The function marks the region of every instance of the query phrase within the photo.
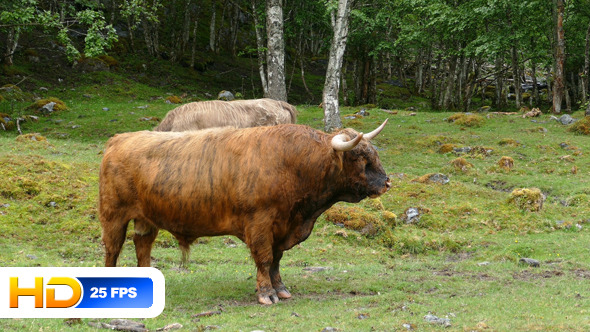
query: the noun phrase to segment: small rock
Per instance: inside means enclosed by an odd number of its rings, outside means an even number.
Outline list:
[[[551,120],[555,120],[562,124],[563,125],[569,125],[577,121],[568,114],[565,114],[558,118],[555,116],[551,116],[550,118]]]
[[[293,313],[292,311],[291,316],[297,317],[301,317],[298,313],[294,312]]]
[[[156,329],[156,331],[168,331],[182,328],[183,326],[182,324],[178,323],[174,323],[170,324],[165,326],[166,327]]]
[[[39,90],[42,91],[48,91],[48,88],[44,87],[40,87]]]
[[[584,228],[579,224],[578,223],[575,225],[578,230],[582,230]]]
[[[482,262],[476,264],[479,266],[486,266],[490,264],[490,262],[486,261]]]
[[[325,328],[320,331],[323,332],[334,332],[339,331],[339,330],[333,327],[325,327]]]
[[[70,319],[65,319],[64,322],[65,324],[69,325],[69,326],[82,324],[82,320],[79,318],[68,318]]]
[[[217,310],[212,310],[214,311],[209,311],[203,312],[196,314],[192,315],[192,317],[197,317],[195,318],[202,317],[207,317],[215,315],[217,315],[221,314],[221,311]]]
[[[4,208],[9,207],[10,207],[10,204],[6,203],[2,204],[0,204],[0,207]]]
[[[402,324],[402,326],[403,327],[410,331],[415,329],[415,325],[413,324],[406,323]]]
[[[71,126],[72,129],[76,129],[81,127],[81,125],[75,125]]]
[[[56,202],[52,201],[51,200],[48,204],[47,202],[47,206],[50,207],[57,207],[58,204]]]
[[[107,107],[103,107],[102,110],[104,111],[108,111],[111,110]]]
[[[402,215],[401,218],[406,224],[417,223],[420,219],[420,213],[418,208],[409,207]]]
[[[563,149],[567,148],[569,145],[567,143],[563,142],[558,145]]]
[[[519,263],[523,263],[533,267],[538,267],[540,266],[540,262],[537,260],[529,258],[524,258],[524,257],[519,259]]]
[[[43,113],[46,114],[52,113],[54,111],[53,108],[56,104],[55,102],[50,102],[46,104],[39,110]]]
[[[83,94],[83,97],[88,99],[92,98],[92,96],[88,94]]]
[[[431,314],[426,314],[428,315],[424,316],[424,320],[432,324],[439,324],[444,326],[445,327],[450,327],[451,325],[450,319],[446,318],[440,318]]]
[[[139,106],[136,108],[141,109],[147,109],[148,107],[148,105],[143,105],[145,106]]]
[[[217,99],[219,100],[230,101],[235,99],[234,95],[229,91],[223,90],[218,94],[218,95]]]
[[[30,259],[35,260],[37,259],[37,256],[31,254],[27,254],[26,257]]]

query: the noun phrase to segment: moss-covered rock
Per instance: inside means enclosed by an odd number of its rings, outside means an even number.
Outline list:
[[[179,97],[174,95],[166,98],[165,101],[172,104],[178,104],[182,103],[182,99]]]
[[[514,168],[514,159],[508,156],[503,156],[497,163],[498,166],[503,169],[509,171],[513,168]]]
[[[49,98],[40,99],[35,102],[26,108],[40,113],[44,106],[50,103],[55,103],[52,108],[53,112],[56,111],[62,111],[67,109],[67,105],[61,100],[57,98],[53,97],[49,97]]]
[[[447,122],[451,122],[459,125],[465,127],[479,127],[484,124],[484,119],[482,116],[473,114],[465,113],[457,113],[447,118]]]
[[[521,210],[533,212],[540,211],[542,207],[545,200],[545,197],[539,188],[518,188],[513,190],[509,197],[508,202],[516,205]]]
[[[582,119],[572,124],[568,129],[568,131],[584,135],[590,135],[590,116],[587,116]]]
[[[473,168],[473,164],[469,163],[466,159],[462,157],[459,157],[448,163],[454,168],[455,171],[462,172],[466,172],[472,168]]]
[[[456,144],[449,143],[445,143],[440,146],[438,152],[441,153],[448,153],[453,151],[457,146]]]
[[[521,143],[513,139],[509,138],[503,138],[505,139],[501,139],[498,143],[499,145],[506,146],[517,147],[521,145]]]
[[[338,225],[343,225],[345,228],[361,232],[364,235],[374,236],[383,228],[383,222],[376,215],[358,207],[351,207],[338,204],[335,205],[324,213],[326,220]]]

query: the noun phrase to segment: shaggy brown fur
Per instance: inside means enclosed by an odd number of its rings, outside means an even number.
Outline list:
[[[257,280],[258,301],[268,305],[291,296],[281,280],[279,272],[279,263],[284,251],[305,240],[310,234],[318,216],[338,201],[357,202],[367,197],[376,197],[389,190],[390,182],[381,164],[376,149],[363,137],[352,150],[344,152],[333,150],[331,140],[333,136],[302,125],[279,125],[244,129],[220,128],[183,132],[155,132],[147,131],[119,134],[109,140],[100,169],[99,190],[99,213],[106,252],[105,260],[106,266],[115,266],[125,238],[128,223],[133,219],[135,228],[134,242],[139,266],[149,266],[151,249],[159,229],[165,229],[177,238],[186,259],[190,245],[200,236],[233,235],[245,242],[249,248],[258,269]],[[359,135],[355,130],[346,129],[340,132],[350,141]]]
[[[229,126],[241,128],[295,123],[297,112],[294,106],[282,101],[278,101],[271,99],[266,98],[262,99],[225,101],[217,100],[188,103],[170,111],[163,120],[154,130],[157,131],[179,131],[196,130],[208,128]]]

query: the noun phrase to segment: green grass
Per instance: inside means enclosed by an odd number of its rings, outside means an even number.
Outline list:
[[[423,321],[427,313],[451,318],[451,330],[544,331],[580,331],[590,329],[589,205],[590,144],[587,136],[576,135],[545,115],[535,122],[512,115],[488,115],[478,127],[467,127],[444,120],[454,114],[419,112],[414,116],[400,109],[395,116],[373,108],[369,117],[344,121],[345,125],[367,133],[388,117],[389,125],[374,142],[394,187],[377,201],[368,199],[358,204],[338,204],[350,218],[364,218],[352,208],[361,207],[378,225],[378,232],[370,235],[340,227],[322,215],[309,239],[286,253],[282,262],[283,278],[294,298],[266,308],[255,303],[255,267],[244,244],[231,247],[226,244],[228,237],[206,238],[193,245],[188,269],[179,271],[180,254],[177,243],[169,233],[162,231],[153,250],[154,264],[166,277],[166,309],[158,318],[141,320],[152,330],[176,322],[184,325],[183,330],[200,330],[216,325],[222,330],[319,331],[328,326],[344,331],[369,330],[405,330],[403,324],[413,324],[418,331],[445,329]],[[17,133],[0,131],[0,204],[10,205],[0,208],[0,266],[101,266],[103,258],[97,214],[98,170],[105,141],[115,133],[151,129],[156,123],[139,120],[149,116],[162,118],[174,105],[164,103],[166,96],[180,92],[156,89],[140,83],[128,82],[113,74],[95,74],[74,91],[50,90],[44,94],[62,99],[69,109],[21,125],[25,133],[37,132],[46,137],[46,142],[16,141]],[[85,318],[80,325],[69,326],[61,319],[4,319],[0,321],[1,330],[93,330]],[[539,188],[548,197],[540,212],[522,211],[508,200],[513,188]],[[458,154],[437,152],[442,143],[452,143],[459,147],[485,147],[472,153],[459,154],[475,166],[463,173],[448,165]],[[299,122],[322,129],[322,110],[316,106],[299,106]],[[136,266],[131,229],[120,260],[120,266]],[[447,185],[412,182],[417,178],[428,173],[443,173],[451,179]],[[406,224],[399,218],[408,207],[420,207],[424,213],[418,223]],[[503,155],[514,158],[514,168],[508,172],[495,164]],[[539,269],[517,263],[522,256],[540,260]],[[196,318],[192,315],[209,310],[222,310],[220,315]],[[324,271],[311,273],[304,267],[327,267]],[[21,102],[15,109],[21,113],[30,103]],[[342,114],[353,114],[357,108],[342,108]],[[397,219],[386,218],[385,212],[395,213]],[[509,138],[521,144],[505,144]],[[6,113],[6,101],[0,110]]]

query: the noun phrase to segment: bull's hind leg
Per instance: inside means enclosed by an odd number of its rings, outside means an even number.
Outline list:
[[[137,261],[138,261],[138,267],[149,267],[151,264],[151,252],[153,243],[158,235],[159,229],[152,224],[148,220],[141,218],[136,218],[134,221],[134,230],[135,232],[133,240],[135,245]]]
[[[129,221],[122,218],[115,220],[110,220],[116,218],[108,218],[103,216],[101,217],[102,231],[102,239],[105,249],[105,267],[115,267],[124,242]]]
[[[270,272],[269,272],[272,285],[276,292],[278,298],[282,299],[286,299],[291,298],[291,294],[283,283],[281,279],[280,272],[280,261],[283,255],[283,250],[275,250],[273,253],[273,261],[270,268]]]

